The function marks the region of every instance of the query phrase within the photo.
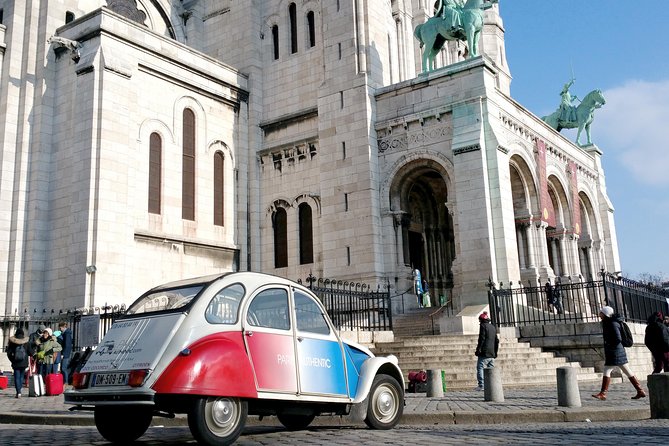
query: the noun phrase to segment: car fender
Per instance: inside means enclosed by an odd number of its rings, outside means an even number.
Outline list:
[[[151,388],[158,393],[169,394],[189,394],[238,397],[245,398],[257,398],[257,392],[252,368],[247,356],[241,332],[215,333],[199,340],[181,351],[166,368]]]
[[[362,365],[358,385],[357,392],[353,401],[354,404],[363,402],[367,397],[371,388],[374,378],[377,374],[382,373],[394,377],[404,390],[404,379],[401,371],[398,365],[398,359],[393,355],[383,357],[373,357],[366,360]]]

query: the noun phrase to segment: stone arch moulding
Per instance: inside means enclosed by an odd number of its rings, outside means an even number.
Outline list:
[[[553,204],[558,206],[555,208],[556,222],[557,224],[561,224],[563,229],[572,227],[572,223],[573,217],[568,194],[563,182],[555,175],[549,174],[547,178],[549,193],[552,192],[557,202]]]
[[[234,170],[235,166],[236,168],[235,159],[233,152],[227,144],[224,141],[216,139],[218,140],[214,140],[207,144],[206,153],[208,155],[212,154],[219,150],[231,161],[231,165]]]
[[[314,208],[315,208],[319,217],[321,216],[321,203],[319,195],[311,194],[301,194],[296,197],[292,202],[292,206],[296,208],[302,203],[310,204]]]
[[[143,141],[148,141],[148,139],[153,132],[160,134],[164,141],[174,144],[175,142],[174,134],[167,124],[160,120],[152,118],[147,118],[140,125],[137,138],[138,143],[138,147],[142,147]]]
[[[386,171],[384,180],[381,185],[381,196],[383,200],[389,199],[393,194],[394,188],[398,187],[397,182],[397,176],[402,170],[406,166],[414,162],[425,162],[424,167],[432,167],[440,173],[446,185],[447,190],[450,196],[453,190],[452,185],[452,180],[454,177],[454,168],[452,163],[444,154],[436,152],[415,150],[410,153],[401,157]],[[449,199],[449,207],[454,206],[454,202]],[[393,203],[388,203],[390,209]]]
[[[266,209],[266,216],[271,218],[271,215],[279,208],[283,208],[287,210],[291,209],[292,207],[289,199],[283,198],[278,198],[273,201]]]
[[[525,200],[526,209],[529,213],[530,217],[535,216],[539,216],[541,213],[539,202],[539,191],[538,182],[536,176],[536,169],[533,169],[531,164],[528,164],[526,159],[521,154],[517,153],[509,158],[509,170],[514,169],[521,183],[523,196]],[[513,175],[510,171],[510,178],[512,191],[514,191]],[[516,210],[517,197],[513,194],[514,206],[514,214]],[[517,219],[519,215],[515,215]]]
[[[182,96],[175,101],[173,115],[174,125],[173,125],[175,137],[177,137],[180,142],[182,138],[182,121],[184,109],[189,108],[194,112],[196,124],[196,149],[203,146],[199,142],[205,140],[207,133],[207,125],[205,109],[201,103],[195,98],[191,96]]]

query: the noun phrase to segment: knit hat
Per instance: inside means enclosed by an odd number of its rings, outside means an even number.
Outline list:
[[[40,324],[38,328],[37,333],[41,334],[42,332],[46,330],[46,326],[44,324]]]
[[[21,328],[17,328],[17,329],[14,336],[16,339],[20,339],[24,338],[24,330]]]
[[[45,331],[47,332],[48,336],[52,336],[53,333],[51,328],[46,328]]]
[[[479,317],[479,320],[489,320],[490,318],[487,311],[483,311]]]
[[[614,314],[614,311],[612,307],[608,306],[605,306],[601,308],[600,313],[601,313],[607,317],[611,318]]]

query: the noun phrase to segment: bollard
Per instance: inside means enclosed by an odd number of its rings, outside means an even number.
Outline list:
[[[501,374],[501,369],[492,367],[493,368],[484,368],[484,401],[500,402],[505,402]]]
[[[669,373],[664,373],[648,375],[647,380],[647,384],[649,392],[649,399],[651,415],[651,419],[669,419]]]
[[[557,384],[558,406],[565,407],[581,407],[581,402],[577,376],[578,369],[573,367],[565,366],[556,368],[557,378]]]
[[[443,391],[442,376],[440,369],[435,369],[431,370],[427,370],[427,397],[443,397],[444,395]]]

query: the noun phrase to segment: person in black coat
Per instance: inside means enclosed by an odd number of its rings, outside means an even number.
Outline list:
[[[484,311],[479,317],[480,327],[477,345],[475,355],[478,357],[476,369],[477,379],[478,385],[476,390],[484,390],[484,375],[483,368],[494,368],[494,360],[497,356],[499,341],[497,335],[497,331],[494,325],[492,325],[488,313]]]
[[[14,383],[16,391],[16,398],[21,398],[21,393],[23,384],[25,377],[25,372],[29,364],[29,349],[28,340],[25,336],[23,329],[19,327],[15,332],[14,336],[10,336],[7,348],[7,355],[12,365],[14,379]]]
[[[664,324],[662,312],[657,312],[650,315],[648,319],[648,324],[645,331],[644,343],[650,351],[654,360],[654,367],[653,374],[659,373],[663,370],[669,373],[669,328]]]
[[[603,333],[605,361],[602,385],[600,392],[591,396],[601,400],[606,400],[606,396],[611,379],[611,371],[617,367],[625,374],[633,385],[637,393],[632,399],[646,398],[646,394],[642,388],[638,380],[632,373],[629,367],[625,349],[622,344],[621,329],[621,319],[610,306],[603,306],[599,312]]]

